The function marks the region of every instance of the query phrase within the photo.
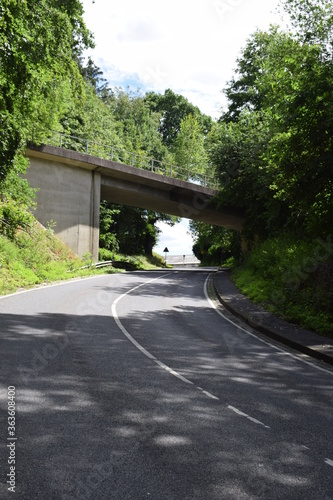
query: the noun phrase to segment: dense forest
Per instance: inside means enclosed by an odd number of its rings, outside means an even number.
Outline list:
[[[223,89],[228,102],[218,121],[213,121],[185,98],[168,89],[162,94],[109,87],[101,71],[91,58],[85,59],[85,49],[94,47],[94,38],[84,23],[82,3],[78,0],[25,0],[2,0],[0,7],[0,233],[14,239],[16,228],[31,224],[35,195],[21,175],[29,166],[23,154],[28,140],[43,144],[56,131],[96,141],[191,169],[195,172],[213,174],[219,182],[218,204],[231,205],[245,210],[245,226],[242,234],[192,221],[191,231],[195,239],[194,252],[205,263],[221,264],[227,261],[244,267],[234,272],[237,283],[256,299],[264,301],[279,312],[323,331],[329,331],[332,325],[333,271],[332,259],[333,203],[333,10],[331,0],[282,0],[281,5],[290,25],[288,30],[273,25],[268,32],[257,31],[251,35],[236,62],[235,74]],[[100,246],[103,259],[118,251],[133,254],[151,254],[158,237],[157,221],[163,220],[170,224],[178,222],[174,217],[145,210],[110,204],[102,201],[101,208]],[[317,326],[318,307],[323,318],[324,327]],[[253,251],[244,255],[245,246]],[[295,270],[291,277],[285,273]]]

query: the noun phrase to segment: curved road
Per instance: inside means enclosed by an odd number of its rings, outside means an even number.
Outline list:
[[[1,425],[1,498],[38,499],[192,500],[249,499],[333,499],[333,373],[323,365],[315,364],[243,329],[228,319],[210,296],[209,271],[179,271],[121,274],[91,278],[34,290],[0,299],[1,409],[6,418]],[[9,436],[7,426],[7,387],[15,387],[15,436]],[[9,491],[10,473],[16,495]],[[10,470],[9,460],[15,460],[15,470]]]

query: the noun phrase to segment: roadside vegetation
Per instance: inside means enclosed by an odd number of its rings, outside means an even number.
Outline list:
[[[330,237],[324,240],[320,238],[314,241],[305,241],[295,237],[294,233],[287,233],[267,240],[253,249],[246,257],[242,265],[235,268],[232,273],[232,277],[239,289],[253,301],[264,305],[266,309],[279,315],[283,318],[324,335],[333,337],[333,239]]]
[[[331,0],[281,0],[282,13],[289,22],[289,29],[272,26],[265,32],[258,30],[249,37],[236,63],[234,78],[223,88],[228,104],[216,122],[184,98],[167,88],[163,94],[109,88],[102,72],[90,58],[84,59],[85,49],[94,47],[94,38],[83,22],[83,7],[80,0],[47,0],[19,2],[4,0],[0,10],[0,290],[7,290],[94,271],[80,268],[89,264],[89,259],[79,259],[53,239],[51,228],[40,230],[32,217],[36,196],[22,176],[28,167],[24,152],[28,140],[40,145],[50,140],[55,131],[112,146],[115,160],[119,160],[122,150],[179,166],[185,174],[189,169],[196,180],[203,173],[215,178],[219,186],[216,202],[223,208],[236,208],[243,213],[245,221],[242,233],[193,221],[190,227],[195,240],[194,253],[206,265],[232,265],[235,282],[250,297],[292,321],[325,334],[332,334],[333,202],[333,7]],[[147,210],[111,204],[103,200],[101,204],[100,233],[100,260],[113,260],[114,267],[122,269],[140,269],[163,264],[163,260],[153,255],[153,248],[158,238],[158,222],[162,220],[172,225],[178,222],[177,218]],[[76,140],[69,139],[71,148],[78,148]]]
[[[333,335],[333,250],[332,245],[333,229],[333,7],[331,0],[285,0],[280,3],[291,28],[285,30],[273,25],[267,32],[257,31],[249,38],[237,61],[235,75],[224,90],[229,105],[207,135],[206,142],[209,163],[215,171],[220,183],[218,201],[221,207],[233,206],[243,210],[245,219],[244,230],[237,240],[233,232],[192,223],[191,228],[196,240],[194,250],[203,263],[233,264],[233,280],[246,295],[286,318],[318,332]]]
[[[0,233],[0,294],[2,295],[13,292],[22,288],[29,288],[39,284],[81,276],[86,276],[92,273],[89,269],[79,269],[87,264],[86,259],[80,259],[69,250],[60,240],[55,237],[50,230],[42,228],[36,221],[29,227],[17,229],[14,235],[10,238]]]
[[[109,274],[137,270],[148,270],[165,267],[164,259],[156,254],[151,258],[143,256],[126,256],[119,254],[108,255],[102,252],[104,260],[112,259],[112,263],[106,267],[96,268],[89,253],[80,259],[64,244],[54,235],[52,229],[46,229],[30,216],[30,225],[23,228],[17,228],[10,237],[0,234],[0,295],[3,295],[38,285],[81,277],[85,277],[100,274]]]

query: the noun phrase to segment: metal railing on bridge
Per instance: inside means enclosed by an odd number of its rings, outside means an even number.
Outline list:
[[[135,153],[126,151],[121,148],[108,145],[60,132],[54,132],[46,139],[44,138],[43,143],[54,146],[66,149],[71,150],[120,163],[140,169],[146,170],[172,178],[183,180],[206,187],[217,188],[217,182],[215,177],[206,173],[202,174],[191,170],[187,168],[180,167],[172,164]]]

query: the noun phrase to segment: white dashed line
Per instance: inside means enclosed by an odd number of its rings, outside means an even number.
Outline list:
[[[159,360],[134,339],[126,329],[121,322],[118,316],[117,312],[116,307],[119,301],[132,292],[137,289],[163,277],[168,275],[169,273],[147,281],[131,289],[117,298],[112,305],[112,313],[115,321],[117,325],[129,341],[139,350],[146,356],[153,361],[159,366],[171,374],[184,382],[188,384],[194,385],[194,383],[171,368]]]
[[[159,366],[167,371],[171,374],[178,378],[184,382],[189,384],[194,385],[194,383],[181,375],[177,372],[166,365],[162,362],[155,358],[154,360]]]
[[[231,410],[237,414],[246,418],[252,422],[253,422],[260,425],[265,427],[266,428],[270,429],[271,428],[258,420],[250,416],[234,407],[229,405],[227,405],[227,408]]]
[[[215,400],[219,400],[220,399],[209,392],[202,389],[201,390],[204,394],[210,398]]]
[[[122,332],[131,343],[142,353],[147,357],[155,362],[159,366],[166,371],[187,384],[194,385],[194,383],[171,368],[159,360],[134,339],[126,329],[121,322],[118,316],[116,307],[120,300],[121,300],[135,290],[139,288],[149,284],[168,275],[164,273],[164,275],[154,278],[143,283],[129,290],[125,293],[118,297],[113,303],[111,308],[114,319],[117,325]],[[227,404],[228,409],[232,410],[239,415],[244,417],[256,424],[262,425],[266,428],[270,428],[258,420],[248,415],[234,407]],[[215,400],[219,400],[219,398],[209,392],[198,386],[196,388],[201,392],[211,399]],[[205,287],[205,294],[206,292],[206,285]]]
[[[333,467],[333,460],[327,459],[326,458],[325,463]]]

